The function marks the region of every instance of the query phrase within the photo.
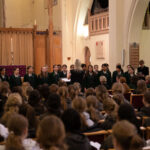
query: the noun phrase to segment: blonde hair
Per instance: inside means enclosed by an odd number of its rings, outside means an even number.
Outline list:
[[[144,147],[143,140],[138,136],[135,126],[127,121],[123,120],[125,121],[122,121],[118,122],[114,125],[112,130],[113,130],[112,134],[114,139],[116,139],[116,142],[120,145],[123,150],[142,150],[143,145]]]
[[[26,118],[20,115],[16,114],[12,116],[8,122],[9,135],[6,141],[5,148],[5,150],[25,150],[25,148],[23,146],[21,136],[23,136],[25,130],[28,129],[28,122]]]
[[[66,150],[66,144],[64,143],[65,137],[65,131],[64,126],[61,120],[55,116],[51,115],[52,116],[48,116],[43,119],[40,123],[37,131],[37,140],[41,147],[46,150],[46,149],[53,150]]]
[[[92,120],[96,122],[99,121],[99,115],[101,114],[98,114],[97,107],[98,101],[96,97],[97,96],[89,96],[86,98],[87,106],[87,111],[90,115]]]
[[[104,100],[103,105],[104,110],[109,114],[114,117],[116,118],[117,116],[118,106],[115,101],[111,98],[108,97],[108,98]]]
[[[122,93],[123,95],[124,91],[124,88],[122,84],[121,83],[117,83],[117,82],[113,84],[112,89],[113,94],[121,94]]]
[[[75,62],[75,69],[77,70],[81,70],[81,63],[79,59],[76,59]]]
[[[10,94],[7,101],[5,105],[5,112],[10,111],[14,112],[18,112],[19,110],[19,108],[22,104],[22,97],[17,93],[13,93],[11,94]]]
[[[138,94],[144,94],[147,90],[146,82],[143,80],[138,80],[137,85],[137,90]]]
[[[100,76],[99,78],[100,82],[107,82],[107,78],[104,76]]]
[[[99,101],[102,102],[106,99],[107,99],[109,95],[107,90],[105,86],[101,85],[100,84],[97,88],[96,86],[96,96]]]
[[[27,99],[28,98],[27,91],[28,87],[30,87],[30,86],[29,82],[23,82],[21,87],[22,89],[23,97],[24,95]]]
[[[72,105],[73,109],[74,109],[80,114],[81,120],[81,128],[84,129],[88,126],[86,122],[86,119],[84,115],[83,114],[83,113],[86,109],[87,108],[86,101],[86,100],[81,97],[77,96],[79,97],[77,97],[72,101]]]
[[[67,109],[67,105],[66,100],[68,96],[68,91],[67,87],[63,86],[58,89],[58,93],[60,97],[61,101],[61,105],[64,111],[65,110]]]

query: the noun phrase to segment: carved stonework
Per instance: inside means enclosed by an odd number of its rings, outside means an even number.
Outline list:
[[[104,41],[98,41],[100,42],[96,42],[96,58],[99,59],[104,59]]]

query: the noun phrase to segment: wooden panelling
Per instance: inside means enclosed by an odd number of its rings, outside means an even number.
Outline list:
[[[39,74],[42,66],[44,66],[46,63],[46,51],[47,45],[46,41],[47,37],[46,35],[36,35],[34,41],[35,39],[34,44],[35,42],[34,55],[34,59],[35,59],[34,61],[35,73]]]
[[[53,64],[62,64],[62,42],[61,35],[54,35],[53,38],[53,52],[54,56],[52,57],[54,57],[54,61]]]
[[[131,65],[135,68],[137,68],[139,65],[139,44],[135,43],[131,44],[130,43],[130,48],[129,57],[130,65]]]

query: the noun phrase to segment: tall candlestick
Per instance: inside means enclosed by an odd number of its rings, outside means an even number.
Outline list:
[[[34,23],[35,27],[37,25],[36,20],[35,18]]]
[[[11,52],[13,52],[13,39],[11,37]]]

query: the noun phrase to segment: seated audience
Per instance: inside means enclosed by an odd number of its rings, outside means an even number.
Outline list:
[[[34,90],[30,93],[29,97],[28,102],[34,109],[37,116],[38,116],[44,113],[45,112],[45,108],[41,101],[41,95],[40,97],[39,91],[35,90]]]
[[[8,126],[9,134],[7,139],[6,140],[6,144],[4,146],[6,150],[28,150],[31,145],[26,145],[24,141],[28,134],[28,122],[26,118],[20,115],[16,114],[14,115],[10,118],[8,122]],[[27,143],[29,144],[29,142]]]
[[[98,123],[99,120],[104,119],[103,115],[102,115],[98,109],[98,101],[96,97],[97,96],[93,96],[91,95],[86,98],[87,106],[87,111],[90,115],[90,118],[96,123]]]
[[[124,77],[120,77],[120,82],[123,86],[124,90],[124,94],[126,94],[130,92],[130,89],[126,82],[126,78]]]
[[[101,111],[103,110],[103,101],[108,98],[109,95],[107,90],[105,86],[101,85],[97,86],[99,87],[96,87],[95,91],[96,89],[96,96],[98,100],[98,110]]]
[[[114,83],[112,87],[112,94],[114,95],[119,94],[123,96],[124,97],[124,88],[122,84],[120,83]],[[124,102],[127,103],[129,103],[125,98],[124,98]]]
[[[139,136],[137,133],[137,131],[134,125],[126,121],[122,121],[118,122],[114,125],[112,133],[113,137],[114,148],[117,150],[142,150],[142,148],[144,145],[143,141]]]
[[[89,127],[93,126],[94,124],[94,122],[90,119],[90,115],[86,112],[86,106],[87,108],[86,104],[86,100],[81,97],[76,97],[72,102],[72,107],[79,113],[81,117],[82,129],[83,131],[87,129]]]
[[[103,104],[104,110],[106,113],[106,119],[105,117],[104,122],[103,122],[98,126],[102,129],[105,130],[112,129],[112,127],[116,121],[117,117],[117,113],[118,107],[114,100],[110,98],[108,98],[104,100]]]
[[[58,90],[58,88],[59,88],[57,84],[51,84],[49,87],[49,93],[52,94],[56,94]]]
[[[64,110],[69,109],[67,108],[71,108],[71,101],[68,96],[68,91],[67,87],[63,86],[58,89],[58,93],[60,97],[61,101],[61,108]]]
[[[142,117],[142,116],[146,116],[150,117],[150,91],[146,91],[148,92],[145,92],[144,96],[143,101],[144,106],[142,107],[138,115]]]
[[[4,110],[4,106],[6,102],[9,95],[10,91],[9,87],[2,83],[1,82],[0,89],[0,118],[3,114]]]
[[[47,111],[42,115],[41,115],[40,119],[41,119],[49,115],[56,115],[57,117],[61,117],[62,111],[61,107],[61,103],[60,96],[57,94],[50,94],[48,99],[45,104],[47,108]]]
[[[100,79],[100,84],[104,86],[108,89],[109,89],[109,85],[107,83],[107,78],[104,76],[100,76],[99,81]]]
[[[114,94],[113,97],[112,97],[115,102],[120,106],[120,105],[125,103],[123,94],[121,94],[117,93],[119,94]]]
[[[137,84],[137,88],[135,92],[137,94],[144,94],[147,90],[146,82],[143,80],[138,80]]]
[[[80,114],[76,111],[73,109],[67,109],[69,110],[65,110],[62,116],[62,120],[65,126],[66,132],[66,142],[68,146],[68,150],[91,150],[91,147],[88,139],[85,135],[81,133],[81,129],[82,123],[81,124]]]
[[[148,75],[145,77],[147,88],[150,88],[150,76]]]
[[[96,96],[96,94],[94,88],[88,88],[85,93],[85,97],[87,97],[91,95]]]
[[[48,116],[43,119],[40,123],[37,131],[37,141],[39,144],[41,149],[46,150],[67,150],[67,147],[64,141],[66,136],[65,133],[64,125],[63,124],[61,120],[55,116],[51,115],[52,116]]]
[[[136,126],[138,131],[141,131],[139,130],[140,126],[140,122],[137,118],[133,107],[129,104],[121,104],[118,110],[118,118],[120,121],[123,120],[128,120],[128,121]]]
[[[99,76],[105,76],[107,80],[107,88],[110,89],[111,87],[112,82],[111,79],[111,71],[110,73],[108,66],[109,68],[108,64],[104,63],[106,64],[102,64],[102,68],[100,72],[99,71]]]

